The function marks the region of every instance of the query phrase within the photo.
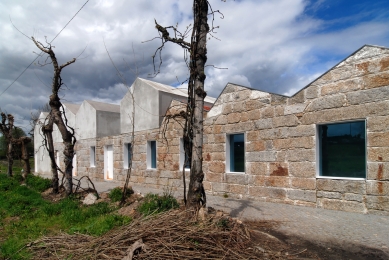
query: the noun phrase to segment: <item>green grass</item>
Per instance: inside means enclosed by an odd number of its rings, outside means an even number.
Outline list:
[[[112,189],[109,194],[109,198],[110,198],[112,202],[117,202],[121,200],[123,191],[122,188],[118,187],[117,187],[113,189]],[[134,191],[130,188],[128,188],[126,193],[126,197],[130,197],[132,193],[133,195],[134,193]]]
[[[138,206],[138,210],[141,214],[146,215],[155,214],[172,209],[177,208],[179,207],[179,203],[177,201],[171,194],[167,193],[166,193],[161,196],[154,194],[149,193],[144,197],[143,201],[139,207]]]
[[[67,198],[55,203],[44,200],[39,193],[46,188],[51,182],[32,175],[26,180],[26,185],[20,185],[20,180],[18,176],[10,177],[1,172],[0,177],[0,259],[28,259],[31,257],[26,249],[19,250],[29,243],[44,235],[55,234],[59,232],[65,232],[72,233],[77,232],[97,236],[102,235],[114,227],[123,225],[130,222],[130,218],[114,214],[116,207],[106,203],[100,203],[89,206],[83,206],[79,201],[74,198]]]

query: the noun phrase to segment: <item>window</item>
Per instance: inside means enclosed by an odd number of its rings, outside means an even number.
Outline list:
[[[347,178],[365,178],[366,174],[366,132],[365,121],[358,121],[354,122],[319,125],[318,127],[319,153],[319,175],[321,176]]]
[[[244,134],[242,133],[240,134],[232,134],[227,136],[227,150],[226,148],[227,154],[226,156],[227,160],[226,164],[227,168],[227,172],[245,172],[245,144],[244,146],[245,141]]]
[[[130,164],[132,157],[132,147],[131,143],[125,143],[124,146],[124,167],[125,169],[129,169],[130,168]]]
[[[156,169],[157,160],[156,155],[156,141],[148,141],[147,144],[147,168],[152,169]]]
[[[91,146],[90,149],[90,167],[95,167],[96,165],[96,159],[95,161],[96,155],[95,150],[95,146]]]
[[[180,170],[182,170],[185,163],[185,169],[188,170],[190,169],[190,165],[191,163],[190,159],[189,159],[187,154],[185,154],[184,146],[184,142],[182,137],[180,140]]]

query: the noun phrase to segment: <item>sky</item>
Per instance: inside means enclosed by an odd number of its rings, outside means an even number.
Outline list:
[[[159,39],[151,40],[158,36],[154,19],[162,26],[178,25],[179,30],[184,31],[192,22],[192,1],[168,0],[161,1],[149,0],[90,0],[80,9],[87,0],[0,0],[0,110],[14,115],[16,125],[28,132],[30,114],[36,112],[48,101],[53,68],[51,64],[43,65],[46,60],[29,37],[33,36],[42,43],[51,42],[60,64],[77,57],[77,62],[65,68],[62,73],[63,85],[60,95],[63,102],[80,104],[84,99],[119,104],[127,90],[108,57],[106,49],[129,86],[137,76],[177,87],[187,87],[180,84],[189,77],[184,61],[183,51],[179,46],[167,43],[162,53],[163,62],[159,74],[155,75],[152,56],[161,43]],[[279,94],[291,96],[365,44],[389,47],[389,2],[385,0],[264,0],[208,0],[214,11],[218,10],[223,14],[215,13],[213,23],[216,29],[207,42],[208,52],[205,87],[209,96],[217,97],[228,82]],[[29,67],[35,58],[39,58]]]

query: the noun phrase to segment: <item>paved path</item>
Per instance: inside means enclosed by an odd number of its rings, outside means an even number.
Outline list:
[[[249,200],[240,200],[207,195],[207,205],[228,212],[231,216],[246,219],[269,220],[279,221],[277,231],[286,235],[300,237],[308,241],[315,241],[321,243],[324,247],[333,242],[346,246],[361,247],[367,247],[381,250],[388,254],[389,260],[389,216],[384,216],[369,214],[363,214],[315,208]],[[109,182],[94,182],[96,189],[100,192],[108,191],[117,186],[121,186],[121,183]],[[144,194],[151,192],[156,193],[161,193],[164,191],[150,189],[139,186],[133,186],[134,191]],[[175,192],[175,197],[181,197],[182,193]]]

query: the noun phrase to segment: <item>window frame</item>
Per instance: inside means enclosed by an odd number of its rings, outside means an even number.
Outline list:
[[[149,140],[151,141],[147,141],[147,169],[157,170],[157,144],[156,140]],[[153,142],[156,145],[154,146],[152,145]],[[152,155],[155,154],[154,156]],[[154,149],[152,148],[154,147]],[[156,165],[153,165],[154,164]]]
[[[90,167],[96,167],[96,146],[90,146]]]
[[[316,142],[316,147],[315,151],[316,155],[316,178],[321,179],[329,179],[350,180],[366,180],[367,178],[368,171],[367,166],[368,168],[367,146],[367,121],[364,117],[363,119],[356,119],[343,121],[331,122],[316,124],[316,134],[315,138]],[[351,177],[329,176],[323,176],[321,170],[322,167],[321,148],[322,147],[320,135],[320,127],[324,125],[332,125],[348,123],[355,123],[358,122],[364,122],[365,130],[365,176],[364,178],[360,177]]]
[[[125,169],[129,169],[129,165],[130,157],[132,160],[133,156],[133,154],[132,156],[130,152],[132,145],[132,143],[130,142],[126,143],[124,143],[123,150],[123,168]]]
[[[244,132],[239,132],[237,133],[230,133],[226,134],[226,173],[243,174],[247,173],[246,172],[246,133]],[[243,157],[244,170],[243,172],[239,171],[231,171],[231,136],[235,136],[233,135],[243,135],[244,141],[243,139],[244,149],[244,159]]]
[[[180,142],[179,146],[180,144],[179,151],[180,151],[179,158],[179,168],[181,172],[183,169],[184,164],[186,159],[184,147],[184,142],[183,138],[180,138]],[[189,161],[189,166],[185,167],[185,171],[190,171],[190,163]]]

